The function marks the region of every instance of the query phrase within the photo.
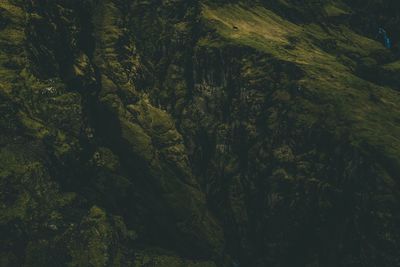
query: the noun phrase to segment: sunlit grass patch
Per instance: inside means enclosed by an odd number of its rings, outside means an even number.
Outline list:
[[[366,61],[376,65],[376,55],[385,55],[389,53],[379,42],[360,35],[345,26],[337,26],[323,27],[317,24],[295,24],[260,6],[248,7],[241,5],[229,5],[214,7],[203,5],[203,18],[205,23],[215,30],[219,37],[208,40],[202,39],[201,45],[212,45],[235,44],[253,48],[279,60],[293,63],[300,67],[306,74],[299,84],[306,89],[306,97],[312,96],[313,101],[304,101],[296,105],[302,105],[307,114],[299,114],[299,118],[306,124],[309,117],[311,124],[318,123],[313,118],[321,112],[325,103],[329,103],[335,106],[335,114],[330,114],[336,121],[331,127],[343,127],[350,130],[354,144],[368,143],[372,147],[384,155],[390,156],[400,163],[400,126],[399,122],[400,111],[396,103],[400,103],[400,94],[392,88],[377,85],[358,77],[354,69],[359,61]],[[396,62],[385,66],[385,68],[394,69],[400,68],[400,64]]]

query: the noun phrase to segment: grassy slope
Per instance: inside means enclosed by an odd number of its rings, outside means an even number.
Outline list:
[[[344,55],[352,55],[353,59],[374,61],[373,55],[389,53],[377,42],[359,35],[344,26],[340,26],[324,29],[320,26],[315,24],[294,24],[280,17],[269,10],[259,6],[250,8],[240,5],[227,5],[220,7],[214,7],[203,5],[203,17],[207,24],[214,28],[225,42],[233,43],[248,46],[271,55],[280,60],[292,62],[301,67],[307,73],[300,82],[301,86],[305,91],[303,103],[299,103],[304,116],[300,115],[302,121],[312,127],[315,123],[314,119],[323,108],[324,103],[331,103],[337,107],[336,122],[331,125],[331,131],[341,131],[340,126],[348,129],[352,134],[352,141],[355,145],[366,144],[381,156],[384,162],[389,162],[394,170],[400,170],[400,127],[398,120],[400,113],[397,105],[400,101],[400,94],[392,88],[379,86],[357,77],[354,72],[355,61]],[[337,42],[333,52],[322,48],[321,44],[333,39]],[[202,44],[211,44],[206,40],[201,40]],[[379,101],[371,101],[372,94]],[[307,101],[311,96],[313,101]]]

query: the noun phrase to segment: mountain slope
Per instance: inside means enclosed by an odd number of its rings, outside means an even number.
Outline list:
[[[398,51],[385,48],[375,35],[378,28],[383,26],[397,41],[399,6],[393,1],[318,1],[314,3],[293,0],[277,1],[152,1],[137,0],[32,1],[5,0],[0,3],[0,145],[0,266],[400,266],[399,196],[400,148]]]

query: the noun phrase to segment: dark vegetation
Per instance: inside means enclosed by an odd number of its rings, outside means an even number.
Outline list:
[[[253,1],[57,0],[2,0],[0,7],[0,266],[116,266],[203,266],[252,266],[389,267],[400,266],[400,109],[400,58],[398,46],[400,35],[400,7],[396,0]],[[392,49],[385,48],[377,36],[380,26],[388,32],[394,44]]]

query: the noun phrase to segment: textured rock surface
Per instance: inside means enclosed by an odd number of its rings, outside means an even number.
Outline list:
[[[383,27],[392,34],[394,43],[398,41],[400,8],[397,1],[260,1],[52,0],[2,0],[0,7],[0,266],[166,266],[212,267],[217,266],[400,266],[400,139],[399,51],[387,49],[375,39],[377,28]]]

